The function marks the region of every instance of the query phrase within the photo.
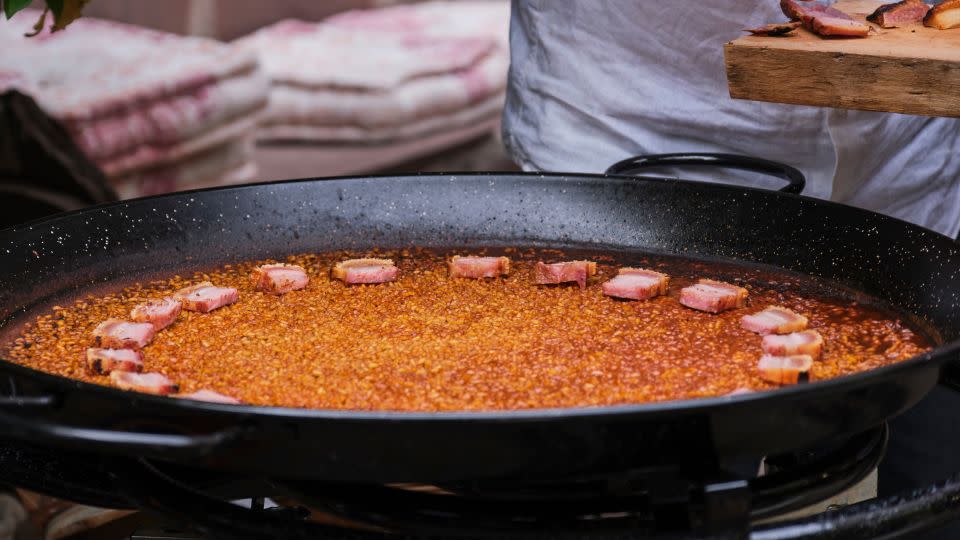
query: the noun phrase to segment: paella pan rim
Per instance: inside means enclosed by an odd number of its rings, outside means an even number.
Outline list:
[[[54,392],[97,392],[104,397],[140,400],[146,403],[244,416],[253,414],[300,419],[368,421],[511,421],[577,418],[671,414],[682,411],[692,413],[713,408],[763,402],[770,399],[800,397],[816,392],[855,391],[858,386],[869,386],[871,379],[888,377],[917,368],[939,368],[936,364],[960,356],[960,338],[915,357],[882,367],[808,384],[738,395],[602,406],[500,410],[421,412],[415,411],[375,411],[344,409],[311,409],[276,406],[230,405],[178,399],[126,391],[102,385],[75,380],[37,370],[0,358],[1,371],[30,378]],[[805,196],[770,191],[765,189],[653,176],[626,177],[600,174],[509,172],[449,172],[397,175],[382,175],[305,178],[198,189],[103,204],[46,217],[0,231],[0,241],[14,241],[22,232],[59,223],[78,215],[123,208],[144,202],[187,198],[209,192],[231,191],[236,193],[290,184],[335,182],[348,185],[433,179],[451,182],[485,180],[492,183],[502,180],[547,180],[555,182],[602,182],[628,184],[641,182],[682,184],[703,190],[805,200],[821,208],[847,211],[900,224],[916,233],[953,242],[948,237],[893,217],[885,216],[846,205]]]

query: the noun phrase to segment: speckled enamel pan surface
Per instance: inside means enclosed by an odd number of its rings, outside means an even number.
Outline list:
[[[473,174],[303,180],[180,193],[118,203],[58,216],[0,232],[0,342],[11,339],[30,315],[62,298],[142,280],[234,262],[315,251],[402,247],[505,246],[574,248],[585,247],[765,264],[826,279],[878,297],[907,315],[940,345],[930,353],[892,366],[815,384],[751,395],[615,407],[463,413],[381,413],[219,405],[141,395],[50,376],[5,362],[0,365],[19,393],[45,397],[29,407],[12,399],[0,408],[0,428],[15,437],[50,444],[129,453],[226,469],[354,481],[447,481],[465,477],[543,476],[680,459],[717,466],[821,443],[871,428],[916,403],[936,384],[943,365],[958,356],[960,252],[953,240],[904,222],[848,207],[784,193],[674,180],[577,175]]]

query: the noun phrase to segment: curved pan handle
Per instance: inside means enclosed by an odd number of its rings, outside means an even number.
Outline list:
[[[146,452],[159,453],[172,457],[189,459],[203,457],[219,447],[239,437],[243,429],[235,427],[204,434],[170,434],[122,431],[68,426],[53,423],[48,419],[40,419],[2,410],[3,405],[33,408],[52,405],[56,400],[49,396],[0,398],[0,434],[7,438],[56,447],[69,446],[84,450],[136,454]]]
[[[805,176],[796,168],[780,163],[764,159],[732,154],[710,153],[675,153],[673,154],[656,154],[637,156],[623,160],[609,167],[605,173],[610,175],[633,176],[642,170],[657,167],[692,166],[726,168],[756,172],[786,180],[789,183],[778,191],[799,195],[803,190],[806,183]]]

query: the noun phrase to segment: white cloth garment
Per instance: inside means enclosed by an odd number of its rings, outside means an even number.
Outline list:
[[[513,0],[511,27],[511,65],[503,127],[504,142],[514,159],[525,170],[565,172],[601,172],[617,161],[636,154],[679,152],[727,152],[761,157],[793,165],[803,171],[809,181],[804,194],[849,204],[898,217],[955,237],[960,227],[960,120],[764,103],[731,99],[727,89],[722,45],[744,34],[741,29],[784,19],[777,2],[740,0],[691,2]],[[683,170],[681,177],[701,180],[717,174]],[[748,183],[774,188],[778,184],[750,177]]]

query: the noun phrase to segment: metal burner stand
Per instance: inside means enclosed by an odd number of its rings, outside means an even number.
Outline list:
[[[895,497],[859,503],[806,518],[774,523],[759,523],[821,501],[862,481],[875,470],[886,448],[887,428],[882,426],[826,450],[771,458],[766,463],[767,474],[748,480],[731,480],[697,485],[683,482],[663,471],[637,470],[591,475],[549,483],[525,484],[464,483],[427,489],[408,486],[346,485],[301,481],[270,481],[242,479],[229,482],[215,474],[177,469],[136,458],[110,458],[10,444],[0,446],[0,477],[16,485],[83,503],[116,508],[134,507],[192,524],[211,538],[361,539],[378,538],[512,538],[670,539],[675,538],[784,540],[900,538],[941,524],[960,515],[960,475],[933,487]],[[303,506],[262,509],[263,494],[299,501]],[[261,502],[248,509],[226,501],[251,497]],[[338,521],[341,525],[318,523],[316,518]]]

